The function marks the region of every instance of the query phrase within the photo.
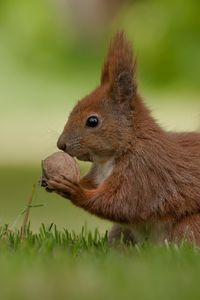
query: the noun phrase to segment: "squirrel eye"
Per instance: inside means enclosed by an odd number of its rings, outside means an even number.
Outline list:
[[[97,117],[95,116],[91,116],[87,119],[86,124],[87,127],[92,127],[92,128],[97,126],[99,123],[99,121]]]

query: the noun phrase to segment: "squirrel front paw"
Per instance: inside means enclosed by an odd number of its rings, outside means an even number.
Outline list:
[[[55,177],[52,179],[47,181],[48,189],[52,190],[58,194],[74,202],[78,201],[83,198],[84,192],[83,188],[81,187],[79,183],[70,181],[70,180],[64,177],[62,177],[58,176],[60,177]]]

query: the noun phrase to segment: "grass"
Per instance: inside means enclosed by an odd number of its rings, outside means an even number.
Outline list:
[[[147,243],[136,247],[126,247],[122,245],[112,249],[108,247],[106,230],[110,228],[110,224],[92,216],[75,207],[65,199],[38,189],[33,202],[29,200],[31,196],[32,183],[37,181],[40,175],[40,169],[18,168],[5,168],[0,169],[1,189],[1,199],[0,253],[0,299],[7,300],[63,299],[91,300],[96,299],[150,299],[175,300],[199,299],[200,293],[199,279],[200,275],[200,249],[183,244],[180,248],[174,245],[155,246]],[[32,206],[29,218],[25,218],[27,211]],[[31,226],[27,224],[31,218]],[[81,227],[86,222],[88,226]],[[46,225],[39,225],[42,221]],[[11,225],[3,225],[7,222]]]
[[[70,231],[80,232],[83,224],[87,223],[88,230],[94,230],[97,226],[101,234],[103,233],[111,226],[109,223],[99,219],[74,206],[70,202],[54,193],[47,193],[44,189],[37,186],[36,189],[33,204],[34,206],[41,205],[41,206],[32,208],[30,216],[31,218],[31,227],[33,231],[37,231],[41,223],[45,223],[48,227],[52,223],[56,224],[58,229],[66,228]],[[37,183],[41,175],[40,161],[39,160],[37,166],[32,167],[28,166],[1,166],[0,171],[0,180],[1,184],[0,195],[0,226],[7,224],[11,224],[15,223],[16,218],[26,206],[32,192],[32,187],[34,183]],[[82,171],[86,171],[83,167]],[[20,225],[19,221],[16,225]]]
[[[7,225],[0,227],[0,261],[1,299],[82,299],[153,299],[198,299],[200,295],[199,277],[200,273],[200,249],[184,244],[179,248],[174,245],[154,246],[147,243],[136,247],[120,245],[116,248],[108,248],[107,233],[101,236],[97,230],[90,232],[84,226],[79,234],[65,230],[59,231],[53,223],[49,228],[42,224],[37,234],[31,231],[30,225],[26,226],[24,235],[21,229],[10,231]]]
[[[120,243],[114,247],[108,246],[108,231],[101,235],[97,228],[91,232],[85,224],[79,233],[65,229],[59,230],[54,223],[47,225],[41,224],[37,232],[31,229],[29,218],[31,209],[41,205],[34,204],[36,185],[33,189],[26,206],[17,217],[12,225],[7,224],[0,227],[0,261],[1,299],[8,299],[72,299],[82,300],[103,299],[132,299],[133,297],[141,299],[197,299],[200,294],[200,289],[198,283],[200,272],[200,248],[183,243],[180,247],[166,242],[163,246],[152,245],[147,242],[141,245],[129,246]],[[23,222],[19,228],[19,221]]]
[[[1,221],[0,232],[0,299],[8,300],[63,299],[91,300],[96,299],[150,299],[177,300],[198,299],[200,295],[199,279],[200,275],[200,249],[184,244],[179,247],[172,245],[155,246],[147,243],[136,247],[127,247],[122,244],[115,248],[109,248],[107,241],[107,231],[110,225],[74,207],[63,198],[38,190],[32,202],[31,188],[32,182],[36,182],[41,170],[17,169],[6,169],[1,169],[1,218],[10,225],[4,225]],[[88,226],[81,227],[86,222]],[[40,226],[39,222],[46,223]],[[31,225],[27,223],[31,220]]]
[[[200,249],[183,243],[180,247],[168,244],[157,246],[147,243],[133,247],[120,244],[115,247],[109,247],[107,238],[108,234],[107,229],[101,232],[97,229],[89,229],[86,224],[81,230],[59,229],[54,222],[49,225],[41,224],[35,231],[28,220],[32,219],[32,211],[39,208],[41,204],[35,202],[36,187],[34,187],[25,207],[21,211],[13,223],[0,226],[0,293],[1,299],[27,300],[44,299],[75,299],[79,300],[108,299],[134,299],[172,299],[198,299],[200,295],[199,279],[200,273]],[[69,211],[65,210],[66,215],[69,216]],[[75,210],[72,215],[75,219]],[[93,220],[93,228],[95,223]]]

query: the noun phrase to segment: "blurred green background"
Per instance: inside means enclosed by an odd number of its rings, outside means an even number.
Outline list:
[[[31,193],[32,185],[37,182],[40,175],[40,160],[56,150],[56,141],[67,119],[68,114],[75,102],[93,89],[99,82],[100,70],[109,40],[113,33],[122,27],[133,42],[138,62],[138,77],[140,91],[149,107],[153,109],[154,115],[167,130],[191,130],[200,128],[200,20],[199,16],[200,4],[198,0],[162,0],[141,0],[133,1],[111,0],[107,1],[55,0],[0,0],[0,135],[1,139],[0,154],[0,224],[8,223],[12,224],[26,204]],[[78,231],[86,223],[89,228],[99,227],[101,232],[110,227],[109,223],[91,216],[79,209],[74,207],[63,198],[44,192],[37,186],[33,204],[41,204],[45,206],[32,209],[31,216],[32,226],[36,231],[40,222],[48,224],[54,221],[60,228],[65,227]],[[88,164],[80,164],[83,172],[88,168]]]

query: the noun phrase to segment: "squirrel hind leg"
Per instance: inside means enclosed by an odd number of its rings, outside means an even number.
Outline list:
[[[180,245],[183,241],[184,242],[200,247],[200,214],[194,214],[196,215],[189,216],[185,218],[181,221],[177,223],[173,229],[172,234],[171,232],[170,242],[175,243]]]
[[[109,233],[108,240],[109,246],[115,246],[120,244],[131,245],[135,245],[137,242],[132,230],[129,228],[119,224],[114,224]]]

